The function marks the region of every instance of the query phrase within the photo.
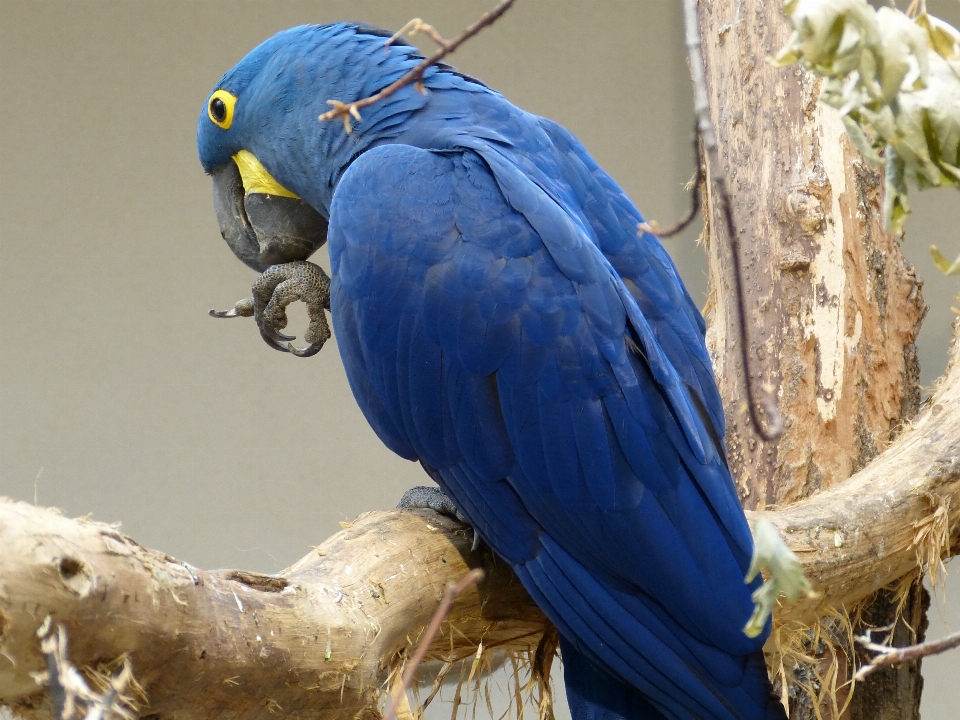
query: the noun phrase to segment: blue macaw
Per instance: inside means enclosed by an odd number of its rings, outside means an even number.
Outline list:
[[[528,591],[558,628],[569,704],[576,720],[660,718],[768,719],[785,717],[768,681],[761,649],[766,633],[751,639],[741,630],[752,611],[751,586],[743,581],[752,553],[752,538],[725,460],[723,411],[704,340],[705,324],[659,240],[638,230],[641,214],[574,136],[554,122],[523,111],[477,80],[443,64],[426,70],[421,93],[411,85],[365,109],[349,134],[340,121],[320,122],[329,99],[352,101],[371,95],[411,70],[423,57],[403,41],[384,46],[389,33],[356,23],[288,29],[258,46],[218,82],[199,115],[198,144],[202,167],[213,176],[222,232],[240,259],[260,271],[302,266],[311,252],[328,240],[332,271],[328,300],[340,352],[353,394],[378,437],[399,456],[420,463],[485,542],[514,569]],[[256,310],[263,334],[275,347],[292,347],[268,320],[289,297]],[[264,297],[294,278],[280,271]]]

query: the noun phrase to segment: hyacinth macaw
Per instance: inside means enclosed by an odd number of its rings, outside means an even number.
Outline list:
[[[372,95],[413,68],[423,57],[403,41],[386,46],[387,33],[365,25],[342,23],[289,29],[258,46],[216,84],[199,117],[198,146],[202,166],[214,179],[214,196],[224,236],[240,259],[261,272],[258,322],[268,343],[290,350],[275,313],[297,293],[306,258],[327,240],[333,270],[327,297],[338,345],[354,396],[379,438],[400,457],[420,462],[482,539],[508,563],[559,630],[567,696],[575,720],[629,718],[783,718],[783,710],[772,696],[761,651],[765,633],[751,639],[741,631],[752,610],[751,589],[745,580],[753,542],[724,457],[724,415],[705,344],[703,320],[659,240],[638,230],[642,215],[572,134],[549,120],[528,114],[477,80],[440,64],[425,71],[422,93],[412,85],[365,109],[349,134],[341,121],[318,121],[330,99],[353,101]],[[314,305],[313,353],[327,336],[321,301]]]

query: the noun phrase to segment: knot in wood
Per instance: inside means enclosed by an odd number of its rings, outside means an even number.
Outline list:
[[[788,220],[803,234],[810,235],[818,232],[823,228],[825,221],[825,216],[822,199],[805,189],[795,189],[786,196],[786,208]]]
[[[812,261],[811,257],[801,252],[795,251],[787,251],[781,257],[779,263],[779,268],[784,271],[800,271],[808,269]]]

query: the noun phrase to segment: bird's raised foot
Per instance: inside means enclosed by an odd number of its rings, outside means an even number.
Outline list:
[[[245,317],[253,316],[264,340],[270,347],[301,357],[308,357],[316,354],[332,335],[324,311],[330,309],[330,279],[320,267],[310,262],[299,260],[271,266],[259,276],[252,286],[253,297],[239,301],[232,309],[224,311],[210,310],[209,315],[220,318]],[[309,322],[304,338],[309,345],[302,348],[293,345],[294,336],[281,333],[287,324],[286,308],[289,304],[299,300],[306,304]]]

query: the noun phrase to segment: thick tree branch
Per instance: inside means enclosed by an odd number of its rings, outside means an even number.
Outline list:
[[[408,691],[414,684],[418,668],[426,657],[432,644],[447,618],[454,602],[459,595],[483,579],[483,571],[479,569],[473,569],[455,584],[449,584],[431,621],[422,634],[421,640],[411,658],[404,667],[399,687],[391,693],[391,697],[385,715],[385,720],[394,720],[397,716],[397,709],[405,698]]]
[[[801,599],[781,610],[780,619],[809,622],[830,607],[849,606],[920,567],[935,571],[941,560],[960,551],[960,332],[954,338],[950,366],[923,414],[875,461],[845,481],[796,504],[765,514],[781,531],[788,545],[799,557],[820,598]]]
[[[463,526],[429,511],[369,512],[277,577],[236,571],[205,572],[143,547],[105,524],[69,519],[29,504],[0,499],[0,702],[23,714],[50,718],[50,706],[32,675],[46,668],[36,633],[48,616],[68,630],[71,661],[91,679],[106,677],[127,658],[148,699],[140,713],[175,714],[182,720],[224,714],[239,718],[262,715],[264,710],[327,718],[379,718],[382,689],[430,620],[447,585],[478,566],[486,572],[485,581],[458,598],[428,658],[464,658],[498,649],[533,654],[548,623],[507,566],[483,549],[471,553],[472,535]],[[810,623],[829,606],[854,603],[895,580],[960,550],[960,335],[947,374],[922,417],[876,461],[846,481],[795,505],[766,513],[801,560],[820,597],[783,607],[780,619]]]
[[[484,549],[471,553],[472,534],[455,522],[429,511],[369,512],[277,577],[232,571],[208,572],[187,567],[166,554],[144,548],[106,524],[69,519],[22,502],[0,501],[0,699],[21,714],[50,717],[51,708],[31,674],[46,669],[36,632],[48,615],[68,632],[71,662],[89,676],[109,674],[111,663],[127,657],[148,701],[138,712],[179,718],[262,717],[265,711],[310,718],[379,718],[380,688],[432,617],[448,582],[463,577],[472,567],[484,567],[486,578],[457,599],[427,659],[474,656],[481,640],[485,653],[503,649],[517,653],[534,651],[547,623],[509,568]]]

